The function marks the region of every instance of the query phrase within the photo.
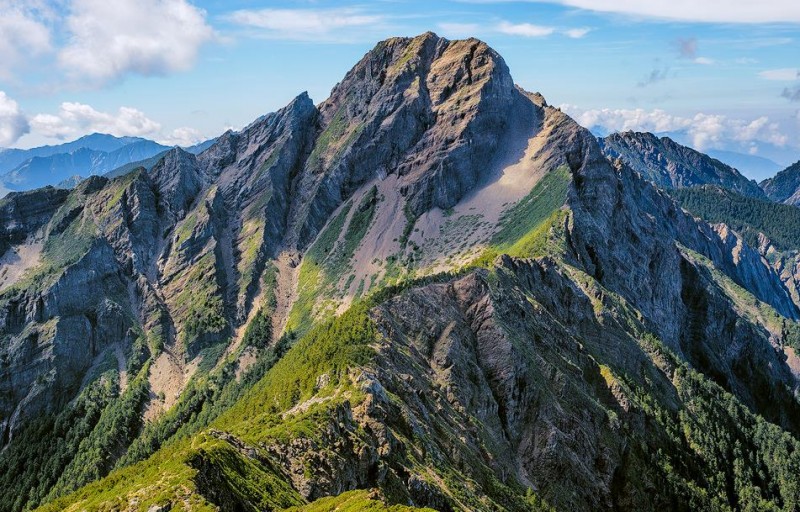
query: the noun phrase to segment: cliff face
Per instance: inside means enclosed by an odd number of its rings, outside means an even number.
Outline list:
[[[751,197],[764,197],[764,193],[755,182],[747,179],[737,170],[711,157],[687,147],[681,145],[666,137],[659,138],[649,133],[626,132],[613,134],[600,140],[600,144],[605,154],[612,159],[620,158],[629,166],[648,180],[663,188],[678,188],[702,185],[717,185]]]
[[[800,162],[798,162],[780,172],[775,176],[760,183],[760,186],[768,197],[775,201],[793,205],[800,205]]]
[[[788,510],[798,502],[796,478],[782,469],[795,467],[800,413],[795,347],[799,349],[797,287],[734,231],[693,218],[623,160],[611,163],[594,137],[541,97],[515,88],[503,60],[480,40],[450,41],[430,34],[381,42],[360,61],[318,107],[304,94],[237,133],[228,132],[197,157],[175,148],[153,165],[113,179],[91,178],[69,193],[50,189],[9,197],[0,204],[3,255],[6,269],[0,272],[0,425],[3,431],[1,505],[13,511],[48,502],[117,468],[120,473],[50,505],[52,510],[177,508],[234,510],[279,509],[352,491],[373,489],[352,499],[454,510],[611,510],[736,508],[769,500]],[[682,149],[680,165],[749,191],[733,170],[711,168]],[[43,432],[69,440],[29,455],[23,445]],[[44,411],[55,419],[36,422]],[[724,442],[705,432],[723,432]]]

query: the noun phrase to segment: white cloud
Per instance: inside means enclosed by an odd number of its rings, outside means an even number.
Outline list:
[[[167,136],[158,140],[159,143],[170,146],[178,146],[185,147],[192,146],[209,138],[203,136],[201,132],[193,128],[187,127],[181,127],[174,130]]]
[[[527,23],[513,24],[506,21],[502,21],[496,27],[497,31],[509,35],[513,35],[527,37],[544,37],[552,34],[557,30],[553,27],[543,26]]]
[[[532,0],[539,3],[555,3],[587,10],[669,20],[696,22],[743,23],[800,23],[800,2],[793,0],[645,0]]]
[[[782,81],[791,81],[800,77],[800,71],[796,68],[783,68],[777,69],[765,70],[758,73],[759,77],[767,80]]]
[[[564,31],[564,34],[573,39],[578,39],[582,38],[588,34],[592,29],[588,28],[575,28],[569,29]]]
[[[579,124],[588,128],[602,128],[608,131],[644,131],[656,133],[669,132],[682,132],[691,142],[692,146],[700,150],[721,146],[730,141],[747,144],[761,142],[784,146],[789,142],[789,137],[781,131],[779,125],[765,116],[750,120],[734,119],[724,115],[699,113],[690,117],[673,115],[659,109],[648,111],[641,109],[602,109],[584,110],[572,105],[563,105],[562,109],[574,117]]]
[[[312,9],[273,9],[275,8],[237,10],[226,16],[227,20],[235,24],[260,31],[259,35],[266,37],[294,40],[320,41],[345,38],[352,38],[352,29],[373,29],[385,22],[384,16],[366,13],[361,8],[346,8]]]
[[[26,118],[15,101],[7,96],[4,91],[0,91],[0,146],[9,146],[15,143],[22,136],[30,131],[30,127]]]
[[[0,64],[0,78],[10,78],[13,69],[31,57],[41,55],[51,50],[51,39],[50,30],[46,24],[41,21],[43,7],[39,7],[37,1],[23,2],[9,0],[0,0]]]
[[[481,29],[480,25],[472,23],[454,23],[444,22],[437,25],[443,35],[447,37],[457,37],[461,38],[475,36]]]
[[[30,119],[30,125],[34,132],[43,137],[61,139],[73,138],[95,132],[111,134],[117,136],[154,136],[159,133],[162,125],[150,119],[143,113],[136,109],[128,107],[120,107],[117,112],[113,114],[99,111],[88,105],[79,103],[63,102],[57,115],[47,114],[37,114]]]
[[[538,25],[527,23],[519,23],[515,24],[505,20],[501,20],[493,25],[482,25],[474,23],[444,22],[437,25],[445,37],[456,37],[460,38],[473,37],[481,33],[497,33],[514,36],[532,38],[546,37],[558,33],[573,39],[579,39],[584,37],[593,30],[587,27],[573,28],[569,29]]]
[[[204,11],[182,0],[74,0],[66,24],[71,36],[67,44],[59,53],[60,65],[75,78],[105,82],[119,79],[129,72],[149,76],[187,70],[193,65],[200,47],[214,36],[212,28],[206,23]]]
[[[694,63],[702,65],[711,65],[715,64],[715,60],[705,57],[697,57],[693,59]]]

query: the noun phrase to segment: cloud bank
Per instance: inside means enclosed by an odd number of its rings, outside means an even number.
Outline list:
[[[680,132],[685,134],[694,148],[702,151],[710,148],[721,147],[726,141],[733,141],[744,144],[767,143],[784,147],[789,141],[789,136],[782,132],[778,124],[763,116],[751,120],[735,119],[724,115],[700,113],[690,117],[672,115],[663,110],[658,109],[647,111],[643,109],[598,109],[584,110],[572,105],[563,105],[562,109],[573,117],[579,124],[590,129],[601,129],[608,132],[645,131],[656,133],[673,132]]]
[[[66,22],[70,35],[68,44],[59,51],[58,60],[69,75],[78,80],[86,78],[102,83],[118,80],[130,72],[146,76],[161,75],[187,70],[194,64],[200,47],[214,36],[214,31],[206,22],[204,11],[183,0],[73,0]]]
[[[22,136],[30,131],[30,126],[27,119],[20,109],[18,103],[7,96],[5,92],[0,91],[0,147],[13,145]]]

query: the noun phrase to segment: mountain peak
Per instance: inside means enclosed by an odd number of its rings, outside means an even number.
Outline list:
[[[380,42],[361,59],[333,89],[328,99],[320,104],[314,144],[305,166],[302,188],[317,196],[308,211],[312,219],[298,218],[297,232],[290,236],[302,246],[314,236],[335,207],[355,189],[377,176],[396,175],[402,182],[399,189],[410,211],[416,216],[435,207],[450,208],[480,181],[487,171],[485,162],[493,159],[511,124],[532,121],[534,105],[515,86],[503,59],[485,43],[476,39],[449,40],[428,32],[412,38],[393,38]]]

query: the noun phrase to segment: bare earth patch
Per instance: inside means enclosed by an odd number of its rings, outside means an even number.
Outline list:
[[[34,242],[11,247],[0,259],[0,291],[11,286],[20,280],[27,270],[33,268],[39,264],[43,246],[43,242]]]
[[[151,391],[151,398],[146,407],[144,415],[145,421],[152,421],[171,408],[176,402],[190,374],[190,367],[183,365],[181,359],[166,350],[159,355],[151,366],[148,377]]]

